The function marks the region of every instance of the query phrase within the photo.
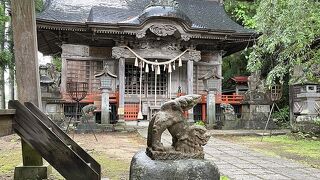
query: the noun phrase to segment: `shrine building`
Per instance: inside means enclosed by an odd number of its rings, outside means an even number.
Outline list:
[[[203,101],[192,110],[186,113],[190,122],[211,117],[207,114],[212,106],[207,105],[211,97],[206,95],[212,91],[215,95],[221,93],[222,63],[222,58],[250,46],[257,36],[254,31],[246,29],[235,22],[226,14],[222,0],[84,0],[48,0],[43,11],[37,15],[37,21],[38,45],[39,51],[46,55],[52,55],[61,54],[62,62],[61,82],[60,86],[61,100],[52,102],[48,101],[43,109],[47,110],[58,104],[62,107],[65,114],[76,105],[68,95],[68,82],[86,82],[88,86],[88,94],[80,103],[87,104],[95,104],[101,112],[101,123],[110,123],[109,108],[113,116],[120,120],[136,120],[141,114],[144,119],[150,119],[153,112],[157,111],[164,102],[186,94],[203,94]]]

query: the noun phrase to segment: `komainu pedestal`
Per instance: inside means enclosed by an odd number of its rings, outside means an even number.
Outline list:
[[[130,171],[130,179],[134,180],[137,179],[142,180],[157,179],[166,180],[164,179],[186,180],[190,179],[213,180],[219,180],[220,176],[218,169],[213,162],[204,159],[204,154],[203,147],[208,141],[210,137],[206,132],[206,128],[201,126],[194,125],[190,126],[187,120],[184,116],[184,112],[194,107],[201,99],[201,95],[186,95],[167,102],[162,105],[159,112],[154,115],[151,120],[148,128],[147,147],[146,152],[139,152],[132,159]],[[168,130],[172,137],[172,145],[168,147],[163,146],[161,142],[161,135],[166,130]]]
[[[130,169],[130,180],[220,180],[220,175],[218,169],[211,161],[203,159],[193,159],[171,160],[153,160],[143,151],[139,151],[132,159]]]

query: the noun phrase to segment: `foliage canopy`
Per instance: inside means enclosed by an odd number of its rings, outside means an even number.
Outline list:
[[[320,38],[320,2],[316,0],[267,0],[265,1],[261,1],[254,19],[256,23],[256,30],[262,34],[253,47],[253,50],[248,57],[249,59],[247,69],[252,72],[265,68],[269,68],[270,72],[268,73],[266,83],[270,86],[276,83],[283,83],[286,75],[292,75],[294,68],[298,66],[303,67],[303,73],[309,81],[313,81],[320,82],[320,74],[319,70],[320,66],[320,50],[319,46]]]

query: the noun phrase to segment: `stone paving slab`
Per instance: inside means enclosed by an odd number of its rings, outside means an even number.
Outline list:
[[[285,180],[289,179],[294,180],[316,180],[320,179],[320,169],[311,168],[299,163],[295,162],[291,160],[282,159],[277,157],[270,157],[257,152],[251,150],[243,146],[239,145],[215,138],[211,137],[207,144],[204,148],[205,154],[205,158],[213,161],[218,167],[221,174],[227,176],[231,179],[238,180]],[[171,135],[166,131],[162,136],[162,143],[167,146],[171,144]],[[138,131],[143,137],[147,138],[147,129],[139,129]]]

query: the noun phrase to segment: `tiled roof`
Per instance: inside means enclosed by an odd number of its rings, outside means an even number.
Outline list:
[[[248,76],[237,76],[230,78],[237,83],[246,83],[248,80]]]
[[[226,13],[222,5],[215,1],[199,0],[175,0],[179,3],[178,8],[157,6],[153,6],[146,8],[150,3],[150,0],[47,0],[45,9],[42,13],[38,14],[37,19],[51,22],[74,23],[84,24],[89,23],[109,25],[120,25],[122,24],[136,26],[140,25],[150,18],[157,17],[162,17],[173,18],[181,20],[188,24],[190,28],[197,29],[203,29],[213,31],[225,31],[230,32],[251,34],[255,32],[244,28],[233,21]]]

